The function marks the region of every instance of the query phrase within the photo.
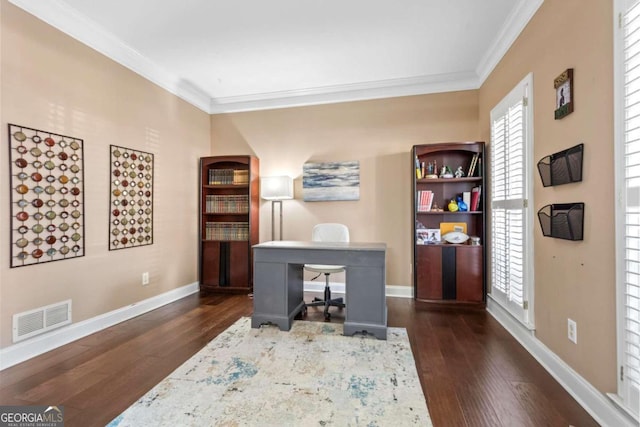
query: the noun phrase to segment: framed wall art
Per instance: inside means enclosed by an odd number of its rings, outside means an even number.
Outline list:
[[[114,250],[149,245],[153,243],[153,188],[154,154],[123,147],[110,145],[110,201],[109,250]]]
[[[84,256],[84,173],[83,140],[78,138],[13,124],[8,124],[9,140],[10,177],[11,233],[10,268],[19,267]]]
[[[345,161],[341,162],[305,163],[303,166],[303,201],[348,201],[359,200],[359,188],[360,180],[359,161]]]
[[[556,120],[563,118],[574,111],[574,100],[573,77],[573,69],[567,69],[554,80],[554,86],[556,93],[556,108],[554,114]]]

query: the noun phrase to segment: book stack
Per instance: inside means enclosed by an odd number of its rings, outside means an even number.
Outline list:
[[[209,185],[233,185],[248,184],[249,180],[249,175],[248,170],[220,169],[209,169]]]
[[[233,184],[235,185],[248,184],[249,182],[249,171],[247,170],[234,170],[233,179]]]
[[[432,191],[427,190],[423,191],[417,191],[417,212],[429,212],[431,209],[434,195]]]
[[[231,184],[233,179],[233,169],[209,169],[209,185],[220,185]]]
[[[482,186],[477,186],[472,188],[471,193],[469,210],[472,211],[478,211],[480,207],[481,187]]]
[[[247,213],[249,209],[248,195],[206,195],[206,204],[205,208],[206,213]]]
[[[236,222],[207,222],[205,226],[205,239],[210,240],[244,241],[248,240],[248,229],[249,231],[248,223]]]

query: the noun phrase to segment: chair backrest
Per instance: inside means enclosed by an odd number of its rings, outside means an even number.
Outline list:
[[[338,242],[349,242],[349,230],[347,226],[342,224],[336,223],[322,223],[314,226],[312,233],[312,241]]]

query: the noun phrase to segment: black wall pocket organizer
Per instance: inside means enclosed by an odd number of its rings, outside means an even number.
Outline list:
[[[584,144],[580,144],[570,148],[545,157],[540,160],[537,165],[542,181],[544,187],[559,185],[582,181],[582,174],[583,154]]]
[[[542,207],[538,212],[538,216],[543,234],[543,236],[575,241],[583,240],[584,216],[584,203],[568,203],[566,204],[552,204]]]

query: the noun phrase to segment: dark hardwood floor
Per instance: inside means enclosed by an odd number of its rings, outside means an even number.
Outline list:
[[[193,295],[162,308],[122,323],[0,372],[0,405],[64,405],[66,426],[104,426],[241,316],[251,316],[252,300],[245,295]],[[435,308],[423,306],[410,299],[388,298],[388,326],[407,328],[420,378],[434,426],[505,426],[594,426],[598,425],[554,379],[484,310]],[[307,320],[323,321],[322,309],[310,308]],[[337,311],[332,318],[332,322],[344,322],[344,316]]]

